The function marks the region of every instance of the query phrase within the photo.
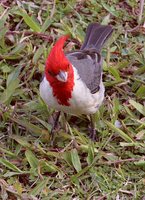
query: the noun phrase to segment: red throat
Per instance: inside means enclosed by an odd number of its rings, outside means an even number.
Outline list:
[[[63,105],[68,106],[70,105],[69,101],[72,96],[72,93],[74,85],[74,74],[72,66],[71,66],[68,72],[68,78],[67,82],[61,82],[56,79],[52,77],[51,76],[47,77],[47,81],[48,80],[50,85],[52,88],[53,94],[56,98],[59,104]]]
[[[69,106],[69,99],[71,98],[74,85],[74,75],[73,68],[68,60],[65,55],[63,51],[63,47],[65,42],[69,36],[63,36],[58,40],[52,49],[47,59],[46,63],[45,72],[46,78],[52,88],[53,94],[56,98],[59,104],[67,106]],[[67,82],[63,82],[59,81],[58,80],[56,77],[51,75],[48,71],[56,75],[58,74],[60,70],[63,70],[68,72],[68,77]],[[69,66],[69,71],[68,68],[68,64]],[[67,65],[67,70],[66,68]]]

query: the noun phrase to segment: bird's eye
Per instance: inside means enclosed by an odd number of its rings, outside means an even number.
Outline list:
[[[53,76],[53,77],[57,75],[51,71],[48,71],[49,75]]]

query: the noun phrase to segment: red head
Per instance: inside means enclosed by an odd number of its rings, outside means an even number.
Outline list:
[[[65,42],[68,38],[69,37],[67,34],[66,36],[62,36],[55,44],[50,53],[47,59],[46,64],[45,71],[46,77],[51,76],[59,80],[59,81],[66,82],[67,80],[67,74],[69,67],[70,64],[63,51],[63,47]]]
[[[66,57],[63,51],[63,47],[65,42],[69,36],[62,36],[56,43],[52,49],[48,57],[46,62],[45,73],[46,78],[50,85],[53,91],[53,94],[56,98],[59,104],[67,106],[69,106],[69,100],[71,97],[74,84],[74,75],[72,66],[68,59]]]

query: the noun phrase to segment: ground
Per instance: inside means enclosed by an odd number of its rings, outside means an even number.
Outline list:
[[[106,1],[85,0],[55,1],[36,0],[30,1],[19,1],[1,0],[0,5],[0,189],[0,199],[4,200],[27,199],[33,200],[42,199],[81,200],[79,199],[96,200],[115,200],[134,199],[141,200],[145,199],[145,48],[144,44],[145,40],[145,26],[144,21],[145,17],[142,9],[144,1],[120,1],[116,0]],[[93,142],[89,139],[87,130],[88,120],[85,116],[79,118],[67,116],[67,123],[62,115],[53,146],[51,145],[50,136],[52,116],[53,111],[46,106],[40,97],[39,92],[39,86],[44,69],[46,58],[53,44],[61,35],[70,34],[71,36],[65,48],[66,51],[79,48],[84,39],[86,27],[90,22],[98,22],[102,24],[109,24],[113,26],[114,32],[111,38],[106,45],[102,52],[104,58],[103,69],[104,73],[103,78],[106,87],[105,100],[99,111],[95,114],[97,134],[97,141]]]

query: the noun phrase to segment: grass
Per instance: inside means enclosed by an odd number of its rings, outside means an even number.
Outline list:
[[[1,2],[0,7],[0,189],[0,199],[4,200],[9,199],[30,199],[34,200],[41,199],[62,199],[60,200],[70,199],[74,200],[85,199],[89,200],[134,199],[143,200],[145,197],[145,155],[145,54],[144,37],[145,29],[143,25],[145,17],[142,13],[138,3],[134,0],[130,1],[120,1],[116,0],[108,1],[77,1],[73,0],[69,1],[11,1],[6,0]],[[87,118],[66,117],[68,122],[67,126],[71,133],[70,135],[64,129],[58,129],[54,145],[50,147],[50,135],[51,125],[50,121],[53,111],[46,106],[39,95],[39,86],[44,69],[45,61],[49,51],[54,42],[60,36],[67,33],[72,34],[66,49],[79,48],[84,39],[86,26],[94,20],[103,24],[110,24],[114,27],[114,32],[112,37],[102,52],[105,58],[103,66],[104,68],[104,74],[103,78],[106,88],[106,97],[104,102],[99,111],[95,116],[98,133],[98,137],[97,141],[93,143],[88,137],[86,128],[88,123]],[[60,122],[63,128],[65,126],[64,119],[62,115]]]

